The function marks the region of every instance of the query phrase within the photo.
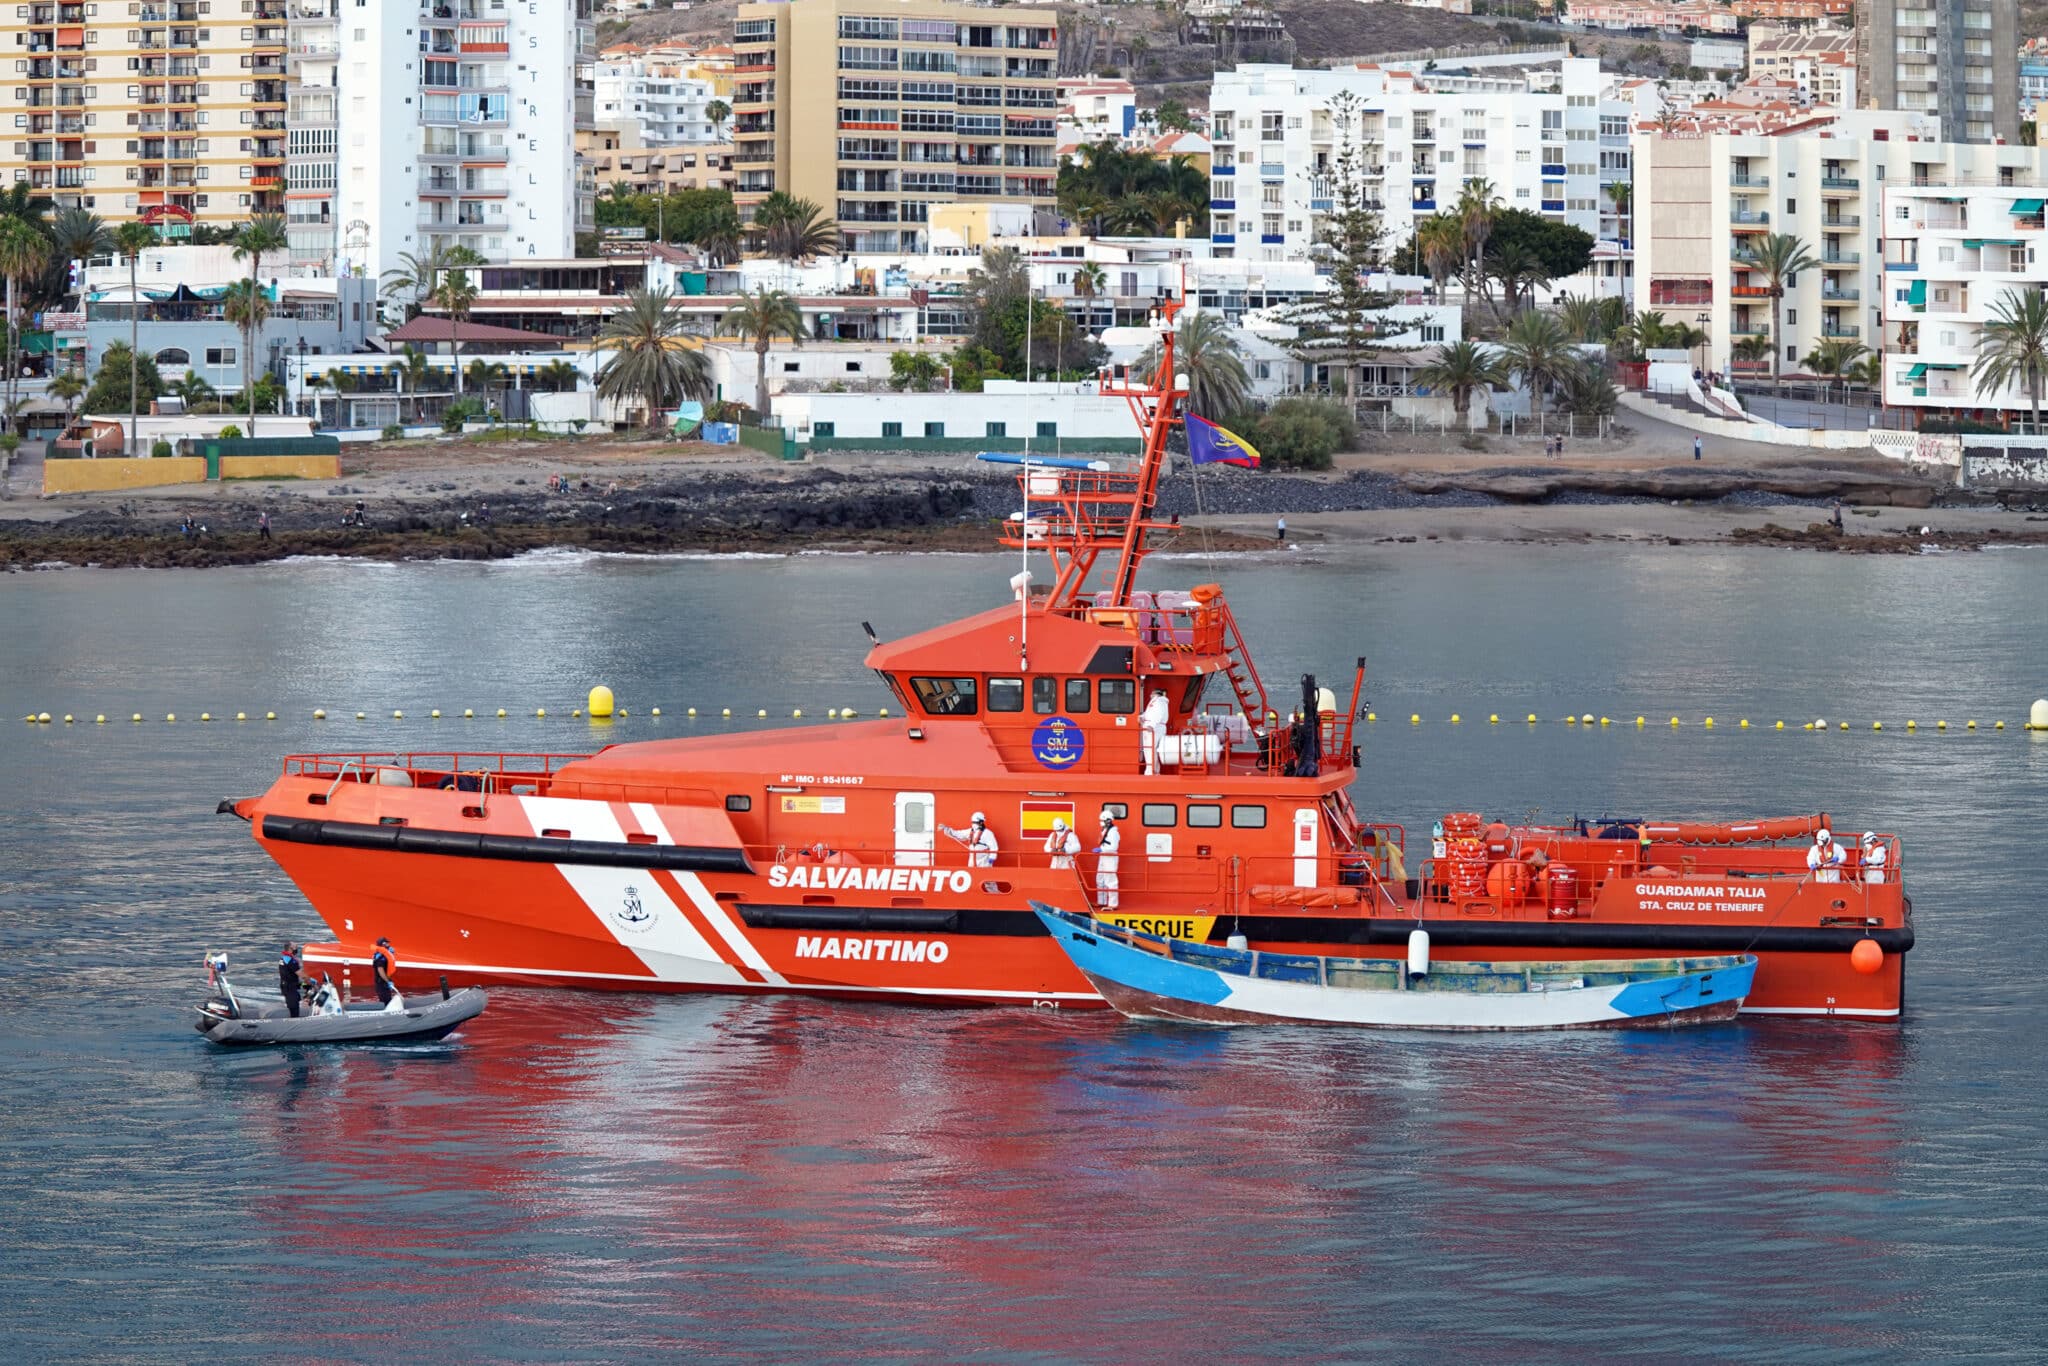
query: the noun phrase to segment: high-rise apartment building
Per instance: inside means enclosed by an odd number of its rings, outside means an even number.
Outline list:
[[[0,179],[24,183],[62,205],[83,206],[114,222],[166,209],[165,235],[177,236],[190,221],[229,226],[258,213],[281,212],[285,151],[286,0],[164,0],[160,3],[110,3],[33,3],[14,5],[0,22],[0,44],[15,52],[12,79],[0,88],[0,112],[11,115],[12,137],[0,146]]]
[[[957,202],[1026,204],[1050,214],[1055,190],[1058,36],[1051,15],[1028,9],[993,10],[927,0],[796,0],[740,5],[736,19],[732,134],[742,219],[770,192],[779,190],[816,203],[837,220],[849,252],[922,251],[931,205]]]
[[[337,19],[340,0],[292,0],[288,25],[287,145],[291,168],[285,195],[289,256],[294,274],[331,273],[337,250],[336,193],[338,177],[338,50]]]
[[[688,74],[681,59],[634,55],[601,59],[593,69],[596,125],[628,132],[635,144],[654,147],[709,143],[722,140],[726,126],[712,123],[709,107],[720,99],[715,82],[706,76]]]
[[[1348,147],[1364,205],[1380,215],[1385,242],[1408,240],[1418,221],[1456,206],[1468,182],[1485,182],[1502,205],[1581,228],[1598,239],[1619,239],[1614,188],[1629,184],[1629,119],[1633,106],[1605,92],[1608,85],[1596,59],[1564,58],[1555,71],[1445,74],[1372,66],[1315,71],[1252,63],[1215,74],[1211,90],[1211,240],[1217,257],[1268,261],[1307,260],[1314,250],[1322,218],[1335,210],[1339,166]]]
[[[594,184],[574,148],[574,132],[592,126],[592,93],[578,69],[595,55],[590,0],[346,0],[337,8],[337,186],[334,203],[340,265],[376,274],[398,267],[402,253],[420,258],[438,248],[466,246],[492,261],[569,258],[578,231],[594,230]]]
[[[1895,109],[1938,117],[1945,142],[2019,141],[2017,0],[1858,0],[1855,12],[1858,84],[1864,108]]]

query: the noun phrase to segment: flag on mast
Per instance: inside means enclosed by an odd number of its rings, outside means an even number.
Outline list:
[[[1258,468],[1261,460],[1260,453],[1240,436],[1200,416],[1190,414],[1184,419],[1192,464],[1221,463],[1247,468]]]

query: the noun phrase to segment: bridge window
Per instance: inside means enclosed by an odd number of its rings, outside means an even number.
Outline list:
[[[1265,828],[1267,821],[1267,809],[1262,805],[1233,805],[1231,809],[1231,825],[1237,828]]]
[[[1187,823],[1190,827],[1201,828],[1216,828],[1222,825],[1222,809],[1220,805],[1191,803],[1187,809]]]
[[[1098,685],[1098,706],[1100,711],[1106,714],[1128,714],[1136,711],[1136,680],[1126,679],[1102,679]]]
[[[975,677],[913,677],[912,684],[922,708],[927,714],[938,716],[975,714],[978,710],[978,683]]]
[[[1048,677],[1037,677],[1032,680],[1032,709],[1035,714],[1044,715],[1054,714],[1058,708],[1058,680]]]
[[[1023,684],[1020,678],[989,678],[987,690],[987,705],[990,712],[1021,712],[1023,704]]]
[[[1177,822],[1177,807],[1172,803],[1144,803],[1141,808],[1141,818],[1143,825],[1150,827],[1174,827]]]
[[[1070,713],[1088,713],[1091,709],[1091,688],[1089,679],[1081,678],[1065,680],[1065,710]]]

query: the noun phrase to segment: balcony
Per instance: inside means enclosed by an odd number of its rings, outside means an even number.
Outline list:
[[[1729,182],[1731,187],[1741,189],[1768,189],[1770,184],[1770,176],[1737,171],[1731,173]]]
[[[1860,192],[1860,178],[1824,173],[1821,179],[1821,187],[1824,192]]]
[[[1730,222],[1733,227],[1746,231],[1762,231],[1767,230],[1771,215],[1766,211],[1756,211],[1744,209],[1731,210]]]
[[[1847,302],[1856,302],[1860,300],[1860,288],[1852,286],[1846,287],[1833,287],[1823,286],[1820,297],[1824,303]]]
[[[1820,257],[1820,262],[1824,268],[1860,265],[1861,255],[1860,251],[1835,249],[1837,250],[1824,250]]]
[[[1823,228],[1859,228],[1861,224],[1861,216],[1856,214],[1838,214],[1823,216],[1822,223]]]
[[[1860,326],[1829,321],[1822,324],[1821,334],[1824,338],[1853,340],[1860,338]]]

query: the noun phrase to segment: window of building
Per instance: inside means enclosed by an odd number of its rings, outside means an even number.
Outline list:
[[[1141,805],[1141,821],[1144,826],[1166,828],[1174,827],[1177,823],[1177,807],[1172,803],[1146,803]]]
[[[835,424],[831,421],[818,421],[813,424],[813,432],[814,438],[832,438],[835,434]]]
[[[163,349],[156,353],[155,360],[158,365],[189,365],[190,361],[189,353],[183,348],[172,347]]]
[[[1007,434],[1007,422],[991,421],[986,423],[985,435],[989,438],[1004,438]]]
[[[1261,113],[1261,141],[1272,142],[1282,141],[1284,137],[1284,116],[1279,113]]]
[[[1186,812],[1186,824],[1192,828],[1219,828],[1222,823],[1222,809],[1221,805],[1189,803]]]
[[[1267,809],[1262,805],[1233,805],[1231,809],[1231,825],[1237,828],[1264,828],[1267,823]]]
[[[978,712],[978,683],[975,677],[913,677],[912,686],[925,713],[933,715],[969,715]]]
[[[233,347],[209,347],[205,353],[205,363],[210,366],[231,366],[237,364],[237,350]]]
[[[1098,710],[1105,714],[1128,714],[1136,712],[1136,684],[1134,679],[1100,679],[1097,689]]]
[[[1050,715],[1056,713],[1058,706],[1058,691],[1057,680],[1049,677],[1035,677],[1032,681],[1032,711],[1039,715]]]
[[[1091,708],[1091,689],[1089,680],[1085,678],[1073,678],[1065,680],[1065,710],[1070,713],[1088,713]]]
[[[1010,713],[1021,712],[1023,708],[1023,683],[1021,678],[1000,678],[990,677],[987,686],[987,703],[989,711]]]
[[[1056,439],[1058,435],[1057,421],[1041,421],[1036,424],[1036,436],[1048,439]]]
[[[945,425],[942,421],[938,422],[927,421],[924,425],[923,431],[926,438],[943,438],[945,434]]]
[[[882,425],[882,437],[887,438],[900,438],[902,434],[902,423],[898,421],[885,421]]]

